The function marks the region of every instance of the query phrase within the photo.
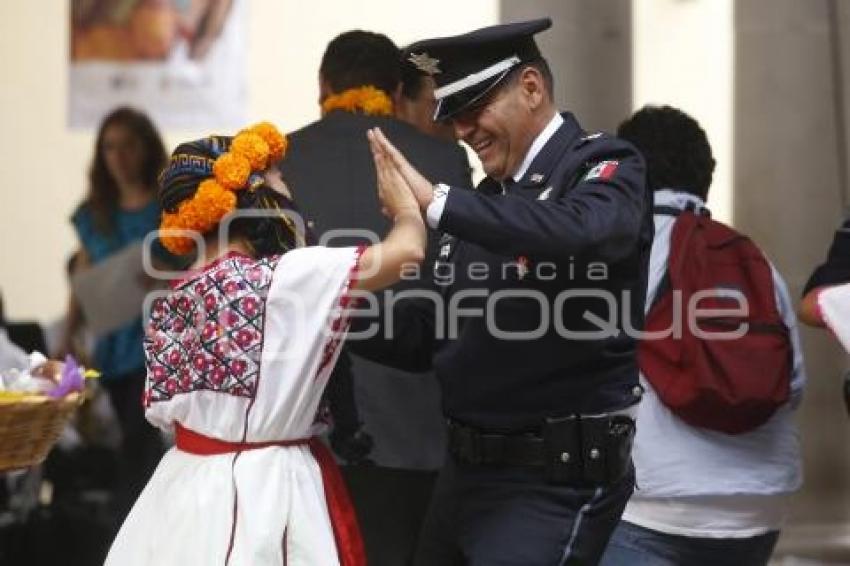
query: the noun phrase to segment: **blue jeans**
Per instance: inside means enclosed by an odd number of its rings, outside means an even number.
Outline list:
[[[641,527],[621,520],[610,540],[600,563],[601,566],[763,566],[767,564],[779,535],[779,530],[755,537],[735,539],[719,539],[688,537],[667,534]]]

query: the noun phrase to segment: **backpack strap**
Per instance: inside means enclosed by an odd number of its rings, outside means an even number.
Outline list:
[[[692,202],[688,202],[683,210],[672,206],[664,205],[655,205],[653,208],[653,214],[672,216],[677,217],[683,212],[688,211],[700,216],[704,216],[710,218],[711,214],[708,208],[704,207],[697,208],[696,204]]]
[[[653,214],[671,216],[677,218],[684,212],[690,212],[697,216],[702,216],[710,219],[710,211],[704,207],[697,208],[695,203],[688,201],[684,209],[666,205],[655,205],[653,208]],[[647,313],[659,303],[663,296],[672,290],[669,268],[669,251],[668,253],[668,266],[658,284],[654,296]],[[671,238],[670,247],[671,251],[674,243]]]
[[[670,292],[672,289],[669,272],[666,269],[656,288],[654,297],[647,312],[647,314],[657,305],[666,293]]]
[[[660,205],[655,205],[653,208],[653,213],[659,215],[663,215],[676,217],[680,215],[683,211],[680,209],[672,206]]]

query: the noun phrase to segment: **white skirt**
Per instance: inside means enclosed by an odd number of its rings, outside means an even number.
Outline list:
[[[233,454],[198,456],[173,448],[165,455],[125,521],[112,546],[105,562],[106,566],[282,566],[322,566],[339,564],[334,536],[326,502],[321,471],[308,446],[270,447]]]

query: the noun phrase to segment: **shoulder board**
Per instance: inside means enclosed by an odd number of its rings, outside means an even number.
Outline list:
[[[605,134],[604,132],[594,132],[596,133],[587,134],[581,137],[577,142],[575,146],[577,148],[587,144],[592,141],[602,138]]]

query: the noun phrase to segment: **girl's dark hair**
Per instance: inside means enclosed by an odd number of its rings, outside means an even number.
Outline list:
[[[249,245],[257,258],[283,254],[304,244],[313,244],[313,239],[306,226],[306,220],[301,215],[296,204],[285,196],[264,184],[252,189],[237,191],[237,210],[258,210],[275,212],[266,216],[258,217],[246,216],[238,217],[230,223],[230,237],[242,237]]]
[[[314,239],[295,203],[263,182],[253,182],[249,188],[236,191],[236,218],[229,223],[229,237],[242,237],[252,249],[254,257],[264,257],[282,254],[301,245],[314,243]],[[229,150],[233,138],[222,136],[214,136],[181,144],[174,150],[171,161],[164,171],[160,179],[159,201],[162,209],[167,212],[175,212],[182,202],[193,197],[202,181],[212,177],[212,164],[217,157]],[[257,216],[250,213],[239,215],[239,211],[247,211],[262,211],[262,215]],[[220,229],[218,224],[204,236],[216,233]]]
[[[97,134],[94,157],[89,172],[89,190],[86,203],[92,215],[95,227],[102,234],[110,236],[115,228],[113,214],[118,205],[119,191],[116,181],[108,169],[103,151],[104,135],[107,129],[113,126],[121,126],[126,128],[142,142],[144,156],[141,171],[143,184],[153,193],[157,185],[157,176],[168,160],[164,144],[155,126],[146,114],[129,107],[119,107],[106,116],[101,123]]]

